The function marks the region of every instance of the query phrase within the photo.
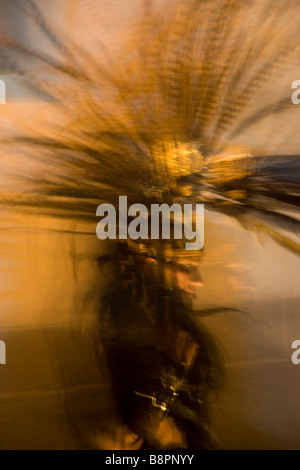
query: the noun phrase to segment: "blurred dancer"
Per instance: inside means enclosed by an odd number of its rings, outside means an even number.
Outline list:
[[[221,361],[218,350],[212,338],[197,322],[192,307],[192,299],[202,282],[194,260],[187,256],[187,252],[175,239],[173,242],[157,243],[147,248],[143,246],[130,248],[120,245],[110,260],[114,261],[115,277],[105,296],[103,308],[108,313],[105,318],[101,312],[100,329],[105,347],[115,397],[119,407],[121,422],[120,435],[128,447],[136,445],[144,448],[161,449],[178,448],[211,449],[217,447],[209,430],[208,407],[209,394],[217,388],[221,381],[222,373]]]
[[[238,0],[190,1],[175,1],[168,10],[154,13],[142,20],[117,56],[110,56],[107,50],[93,54],[54,35],[39,9],[30,1],[27,6],[40,28],[59,50],[64,59],[58,59],[10,42],[5,45],[44,63],[61,82],[36,80],[36,86],[53,97],[64,123],[59,132],[51,126],[43,135],[20,139],[22,151],[37,158],[45,169],[33,178],[24,178],[26,189],[19,194],[2,195],[3,202],[52,215],[95,223],[96,208],[102,202],[108,202],[117,207],[119,195],[127,195],[128,204],[140,203],[150,208],[150,204],[203,203],[206,210],[222,212],[239,220],[245,228],[266,232],[278,242],[299,254],[299,242],[293,238],[300,224],[294,215],[299,199],[298,179],[299,161],[298,156],[262,155],[252,148],[234,145],[230,139],[266,116],[269,108],[260,105],[246,117],[241,114],[268,76],[297,56],[297,25],[284,2],[243,2]],[[104,295],[99,317],[99,342],[104,348],[113,392],[119,412],[113,439],[104,431],[95,445],[105,449],[167,449],[174,448],[211,449],[217,446],[209,428],[209,397],[222,381],[222,367],[219,353],[211,336],[205,331],[192,308],[192,298],[202,282],[198,271],[199,252],[188,257],[182,242],[172,239],[168,240],[117,240],[112,252],[99,259],[99,264],[110,263],[115,277]],[[282,104],[280,100],[270,110],[280,112]],[[288,32],[282,19],[285,15],[290,19]]]

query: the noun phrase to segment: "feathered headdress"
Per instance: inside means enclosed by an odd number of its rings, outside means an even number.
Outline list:
[[[300,230],[296,210],[299,200],[299,156],[262,154],[253,148],[234,145],[229,137],[238,135],[273,111],[277,113],[286,108],[289,97],[267,106],[259,106],[249,115],[243,113],[254,95],[271,76],[298,55],[297,22],[290,21],[288,29],[283,19],[290,18],[291,10],[281,1],[271,5],[268,1],[247,3],[236,0],[190,0],[175,2],[167,13],[163,10],[144,17],[118,55],[111,56],[103,45],[93,54],[55,36],[34,2],[26,2],[26,11],[57,48],[62,59],[53,58],[37,49],[30,49],[10,41],[5,44],[21,54],[28,54],[47,66],[50,79],[46,80],[44,68],[40,79],[36,70],[35,86],[53,98],[53,107],[63,115],[63,126],[57,126],[52,122],[46,131],[15,139],[14,143],[22,143],[22,151],[38,159],[40,170],[31,176],[25,175],[26,189],[20,194],[1,194],[1,200],[54,215],[95,222],[96,206],[105,201],[117,205],[119,195],[126,195],[129,203],[169,203],[189,201],[203,203],[206,210],[221,211],[238,219],[246,228],[265,231],[277,241],[295,252],[299,252],[299,242],[292,236]]]

